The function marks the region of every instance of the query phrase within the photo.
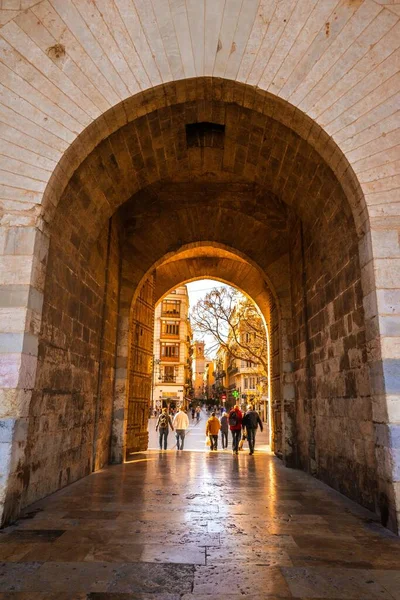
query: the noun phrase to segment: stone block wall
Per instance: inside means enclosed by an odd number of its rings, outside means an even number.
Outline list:
[[[270,350],[271,354],[270,359],[271,362],[270,367],[271,379],[270,383],[271,395],[270,399],[271,403],[271,409],[270,413],[272,421],[271,424],[271,431],[272,435],[271,442],[271,448],[274,453],[282,459],[283,453],[283,417],[282,413],[283,407],[283,402],[281,394],[281,364],[279,332],[279,317],[276,303],[273,303],[271,307],[270,319],[268,324],[270,333]]]
[[[395,342],[396,334],[381,341],[380,330],[393,334],[387,313],[383,314],[377,303],[385,301],[385,311],[392,311],[389,290],[395,289],[396,270],[391,270],[391,261],[371,254],[381,238],[373,232],[368,240],[369,216],[379,229],[378,208],[369,215],[362,191],[346,157],[329,135],[308,116],[287,102],[255,88],[227,81],[204,78],[169,84],[126,100],[90,125],[67,152],[46,189],[45,221],[52,222],[71,257],[80,254],[79,265],[88,264],[87,247],[94,244],[111,215],[123,204],[127,214],[128,250],[133,256],[135,288],[159,259],[186,244],[202,241],[220,242],[246,256],[265,273],[287,253],[287,225],[289,213],[296,214],[304,224],[305,252],[310,273],[322,273],[321,260],[327,273],[338,274],[341,268],[325,256],[336,253],[338,240],[361,257],[361,270],[366,320],[366,337],[372,375],[370,382],[374,393],[373,414],[376,424],[375,443],[380,453],[378,476],[380,489],[398,489],[397,407]],[[305,320],[313,331],[308,337],[309,353],[298,340],[300,361],[307,354],[312,357],[316,378],[323,383],[323,362],[310,347],[314,332],[317,352],[323,351],[319,335],[326,331],[325,317],[327,301],[318,309],[319,295],[313,293],[320,284],[311,277],[309,303],[315,303]],[[224,146],[186,149],[185,123],[211,121],[225,126]],[[3,357],[4,366],[10,360],[11,379],[23,379],[34,372],[36,358],[29,331],[24,330],[21,354]],[[293,409],[293,384],[289,358],[280,361],[286,384],[282,389],[284,415]],[[25,257],[31,271],[21,268],[21,282],[43,286],[43,271],[37,268],[39,252],[33,258]],[[304,434],[312,463],[316,435],[310,435],[316,426],[313,418],[310,424],[305,421]],[[297,371],[298,396],[307,400],[313,394],[304,393],[304,365],[299,364]],[[43,331],[54,322],[56,331],[58,314],[46,306]],[[287,331],[291,311],[282,311],[282,296],[278,294],[282,331]],[[294,441],[287,421],[281,423],[284,449]],[[118,356],[119,385],[126,378],[127,356]],[[298,275],[296,260],[289,274],[285,271],[281,276],[289,288]],[[126,335],[129,329],[129,315],[121,313],[119,330]],[[8,265],[19,265],[14,256],[4,262],[6,276],[14,277]],[[349,295],[344,289],[342,300],[338,299],[332,306],[340,312]],[[314,217],[322,214],[325,221],[321,226],[326,240],[320,241],[320,224]],[[47,278],[59,265],[50,257]],[[64,207],[55,208],[64,188]],[[367,155],[356,146],[355,153],[362,161]],[[304,312],[299,305],[294,309],[300,321]],[[58,382],[50,379],[48,390],[57,389]],[[343,148],[348,150],[355,139],[365,139],[363,132]],[[396,254],[396,243],[391,239],[390,253]],[[83,268],[78,277],[87,285]],[[374,194],[373,183],[363,186]],[[351,238],[343,237],[342,230],[347,228]],[[62,348],[62,341],[56,339],[55,349]],[[285,356],[290,357],[290,349],[284,346]],[[300,301],[293,290],[294,305]],[[73,259],[70,268],[72,274],[76,265]],[[19,364],[30,365],[24,371]],[[334,461],[329,468],[337,470]],[[104,298],[104,288],[98,297]]]
[[[99,346],[100,361],[99,376],[97,384],[98,396],[96,410],[96,420],[93,463],[94,471],[109,463],[111,448],[110,438],[112,424],[114,395],[119,308],[120,278],[120,229],[118,221],[115,217],[109,222],[107,258],[105,279],[106,283],[104,289],[101,340]]]
[[[212,98],[244,105],[272,115],[310,143],[335,172],[346,194],[359,234],[368,350],[372,367],[373,417],[377,425],[380,483],[395,492],[400,521],[400,450],[398,446],[400,423],[399,346],[400,326],[399,164],[398,107],[398,52],[400,36],[400,9],[394,0],[351,0],[335,3],[304,0],[297,2],[246,0],[240,10],[237,2],[172,2],[166,28],[159,2],[131,0],[127,2],[80,3],[79,12],[73,0],[2,0],[0,10],[1,84],[0,224],[5,233],[0,233],[2,302],[3,332],[0,361],[1,415],[4,419],[26,419],[38,354],[35,329],[40,323],[43,282],[40,253],[30,245],[42,230],[40,219],[51,220],[63,191],[74,172],[96,146],[132,119],[175,104]],[[181,137],[178,145],[168,139],[166,152],[158,145],[156,161],[148,143],[129,145],[134,154],[132,162],[125,144],[125,155],[117,160],[130,181],[139,182],[134,191],[174,170],[181,171],[184,148]],[[106,168],[97,170],[98,160],[92,161],[94,180],[84,200],[86,207],[98,202],[108,220],[119,202],[112,201],[113,187],[121,203],[125,184],[120,171],[117,178],[110,177],[111,155],[102,154],[110,159]],[[228,169],[236,168],[250,177],[256,172],[255,155],[263,135],[258,131],[258,141],[249,152],[239,142],[237,156],[231,146],[226,153]],[[282,175],[289,172],[275,155],[261,151],[261,157],[278,181],[277,190],[305,199],[294,180],[283,185]],[[246,139],[246,116],[241,122],[233,119],[239,138]],[[90,208],[87,221],[105,225]],[[284,154],[294,159],[297,141]],[[153,134],[159,128],[152,116],[150,128]],[[10,423],[4,423],[4,431],[12,430]],[[146,40],[138,46],[134,40]],[[140,126],[140,135],[148,128]]]
[[[301,466],[343,493],[373,510],[377,508],[377,473],[371,391],[366,343],[361,274],[353,223],[350,214],[346,214],[342,208],[327,216],[322,215],[317,218],[311,232],[298,222],[292,225],[291,267],[292,271],[293,337],[298,452]]]
[[[54,225],[48,256],[46,281],[44,291],[42,327],[39,334],[37,375],[29,408],[26,446],[21,457],[18,476],[21,485],[18,498],[12,500],[22,507],[76,480],[108,462],[112,404],[118,299],[119,255],[118,231],[116,225],[110,224],[103,228],[95,242],[79,237],[65,215]]]

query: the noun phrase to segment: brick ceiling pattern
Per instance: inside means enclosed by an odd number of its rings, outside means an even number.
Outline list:
[[[70,145],[85,128],[107,110],[139,92],[170,81],[206,75],[234,80],[262,88],[286,100],[314,119],[341,148],[357,175],[370,208],[370,217],[379,224],[383,215],[395,215],[399,172],[398,92],[399,88],[399,3],[369,0],[290,0],[283,2],[275,0],[215,0],[171,2],[164,0],[49,0],[34,2],[28,0],[1,0],[0,21],[3,25],[0,32],[0,201],[4,211],[30,210],[34,215],[54,168]]]

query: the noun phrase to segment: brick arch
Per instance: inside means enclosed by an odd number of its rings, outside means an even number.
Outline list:
[[[138,284],[126,280],[121,289],[124,306],[121,311],[119,328],[121,335],[118,344],[118,363],[126,365],[126,370],[121,370],[116,380],[116,390],[113,426],[113,460],[119,461],[125,456],[127,440],[126,430],[132,431],[132,423],[137,419],[138,412],[127,387],[135,374],[135,356],[128,352],[132,345],[132,323],[136,322],[137,307],[143,305],[142,296],[150,281],[154,289],[154,306],[167,292],[190,280],[205,278],[213,278],[238,288],[257,304],[263,316],[268,331],[271,378],[271,443],[273,451],[285,460],[285,464],[292,466],[296,463],[295,450],[293,442],[295,425],[294,404],[288,400],[294,398],[292,368],[293,359],[290,341],[288,337],[291,308],[288,301],[289,283],[286,273],[288,260],[286,255],[280,258],[264,272],[258,265],[242,252],[223,244],[212,241],[203,241],[182,246],[178,252],[172,252],[159,259],[143,276]],[[146,447],[148,437],[134,424],[135,433]],[[284,406],[281,400],[282,396],[287,399]],[[125,270],[130,271],[129,262]]]
[[[296,451],[293,442],[295,438],[295,408],[293,402],[282,402],[282,398],[294,398],[294,384],[292,376],[293,358],[288,334],[291,311],[287,296],[289,282],[284,276],[287,257],[282,257],[279,261],[279,270],[275,264],[264,273],[248,259],[241,258],[225,251],[219,259],[219,251],[207,254],[207,245],[205,244],[196,250],[182,251],[171,261],[166,260],[155,271],[155,304],[178,285],[205,278],[223,282],[237,288],[255,302],[264,318],[268,343],[270,394],[270,413],[269,418],[271,450],[282,458],[287,466],[296,466]],[[195,279],[192,273],[196,273]]]
[[[340,148],[316,121],[287,101],[266,91],[239,82],[209,77],[202,77],[173,82],[154,87],[141,94],[129,97],[118,105],[114,106],[86,128],[81,133],[63,155],[52,175],[43,196],[44,220],[50,222],[55,213],[54,208],[62,198],[66,188],[76,171],[98,146],[109,138],[112,144],[114,134],[134,121],[144,119],[146,129],[152,126],[146,116],[159,111],[168,118],[169,109],[188,105],[193,121],[209,120],[220,123],[224,120],[221,109],[223,105],[233,105],[246,111],[242,118],[246,119],[252,111],[260,116],[260,121],[270,119],[286,128],[313,149],[335,176],[348,200],[359,235],[369,230],[368,219],[368,212],[360,185],[350,163]],[[131,189],[131,195],[143,187],[143,182]],[[182,118],[182,114],[178,114],[178,120]],[[301,151],[302,158],[307,158]]]
[[[288,294],[295,317],[291,332],[296,366],[299,429],[302,433],[295,442],[302,457],[301,465],[337,487],[352,479],[356,448],[349,444],[343,473],[335,477],[332,454],[316,455],[315,448],[327,415],[313,415],[314,382],[322,382],[324,398],[358,396],[362,386],[350,372],[359,359],[359,378],[366,379],[367,415],[371,405],[366,349],[366,337],[360,263],[368,252],[367,216],[352,172],[340,151],[320,129],[291,106],[250,87],[204,80],[164,86],[156,91],[167,102],[160,104],[152,91],[137,98],[144,108],[132,107],[128,101],[95,123],[102,133],[98,139],[93,128],[86,131],[93,142],[81,139],[83,151],[76,150],[55,173],[44,207],[45,232],[51,239],[44,289],[44,316],[39,337],[39,364],[30,411],[37,411],[45,400],[43,390],[59,389],[60,376],[57,355],[70,356],[65,368],[71,380],[77,404],[86,402],[93,408],[85,414],[89,438],[94,420],[93,441],[85,440],[83,456],[72,471],[64,465],[56,477],[64,484],[105,463],[108,458],[107,429],[111,408],[98,400],[109,397],[114,368],[113,352],[116,342],[116,313],[124,308],[125,297],[119,298],[119,288],[126,289],[125,280],[136,286],[152,262],[187,243],[213,237],[250,256],[264,271],[289,253],[293,266]],[[367,459],[361,451],[362,463],[354,489],[342,489],[368,506],[376,506],[377,486],[386,490],[394,524],[393,491],[389,464],[378,485],[374,475],[376,458],[370,447]],[[185,138],[185,125],[203,121],[225,125],[225,145],[189,146]],[[339,357],[325,357],[323,347],[327,338],[332,344],[332,352],[343,352],[347,381],[325,382],[322,361]],[[28,464],[37,464],[37,432],[30,418],[29,442],[24,453]],[[23,504],[32,500],[35,489],[28,480],[22,495]],[[45,457],[35,476],[40,479],[55,455]],[[48,485],[54,490],[57,486],[55,471]],[[130,267],[119,272],[118,263],[125,264],[128,256]],[[372,438],[373,420],[368,417],[368,435]],[[365,283],[373,288],[374,284],[373,278]],[[321,288],[324,301],[315,292]],[[41,254],[44,268],[46,252]],[[73,317],[78,309],[78,324]],[[110,131],[106,125],[114,120]]]

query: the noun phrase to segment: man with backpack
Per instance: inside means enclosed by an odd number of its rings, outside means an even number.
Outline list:
[[[248,444],[249,444],[249,454],[252,455],[254,454],[255,440],[256,431],[258,426],[260,426],[260,430],[263,431],[263,425],[259,415],[254,409],[254,405],[249,405],[248,409],[243,418],[242,425],[246,428]]]
[[[242,422],[243,416],[238,403],[236,403],[233,409],[229,412],[228,421],[230,430],[232,434],[232,452],[237,455],[239,452],[239,444],[241,436]]]
[[[173,431],[174,429],[173,424],[171,418],[168,414],[167,408],[163,408],[156,425],[156,431],[159,430],[159,446],[161,451],[164,441],[164,450],[167,450],[167,442],[169,430],[169,426]]]

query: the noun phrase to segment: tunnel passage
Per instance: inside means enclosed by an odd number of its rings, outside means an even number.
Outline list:
[[[266,330],[269,333],[266,346],[271,347],[269,377],[272,406],[271,414],[272,424],[271,446],[277,455],[284,456],[288,465],[293,458],[290,447],[285,453],[281,445],[286,434],[289,439],[293,436],[293,414],[289,410],[284,416],[282,412],[280,388],[281,384],[279,341],[279,320],[277,316],[277,307],[268,282],[262,272],[242,256],[237,255],[226,247],[208,242],[197,244],[191,244],[189,248],[183,249],[166,259],[157,267],[146,281],[133,304],[130,317],[131,342],[125,337],[125,344],[119,349],[122,357],[127,359],[127,374],[123,374],[119,387],[120,390],[126,382],[127,389],[123,388],[121,403],[127,398],[128,402],[122,415],[125,421],[114,419],[114,429],[113,460],[118,462],[133,452],[146,449],[148,437],[147,426],[148,403],[149,393],[145,404],[140,393],[136,396],[131,390],[137,388],[139,380],[143,382],[142,388],[151,388],[151,342],[153,338],[146,338],[149,318],[154,316],[154,308],[167,294],[183,283],[211,277],[221,282],[233,285],[255,301],[263,317]],[[286,373],[282,380],[282,386],[293,389],[292,373]],[[143,303],[150,286],[153,290],[153,304],[146,303],[149,309],[148,313]],[[136,347],[138,338],[142,344],[142,352],[137,354]],[[143,358],[147,355],[147,369],[143,369]],[[140,321],[137,316],[140,312],[144,318]]]
[[[204,80],[199,86],[171,84],[113,109],[79,141],[90,149],[69,180],[59,187],[60,202],[48,199],[48,234],[50,238],[35,388],[29,409],[29,429],[13,504],[21,507],[107,463],[111,459],[122,460],[130,391],[137,383],[137,396],[145,406],[148,387],[145,376],[152,350],[133,336],[150,336],[158,270],[161,280],[163,264],[190,244],[221,245],[257,268],[262,280],[270,283],[269,296],[274,299],[271,330],[275,385],[275,451],[291,465],[303,468],[364,505],[377,510],[379,494],[385,493],[393,513],[390,487],[377,471],[358,244],[361,236],[361,210],[351,170],[337,177],[333,170],[341,154],[313,122],[272,95],[251,92],[248,87]],[[216,125],[192,129],[189,138],[187,126],[198,123]],[[77,146],[68,158],[76,163]],[[104,130],[104,122],[112,132],[105,137]],[[332,161],[332,168],[316,149]],[[182,258],[190,269],[190,257]]]

